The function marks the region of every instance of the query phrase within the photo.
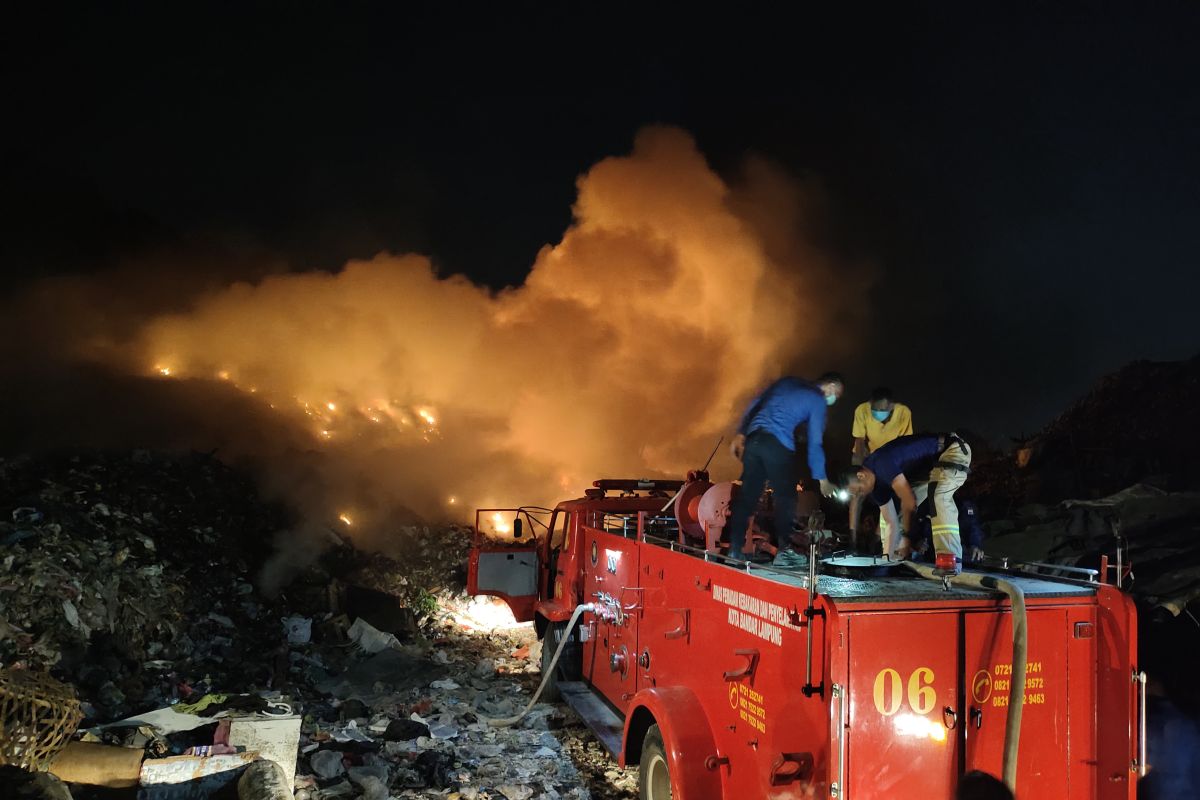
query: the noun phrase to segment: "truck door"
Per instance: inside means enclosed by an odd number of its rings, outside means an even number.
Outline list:
[[[1066,608],[1029,610],[1027,668],[1018,761],[1017,795],[1024,800],[1059,800],[1092,795],[1069,791],[1068,697],[1071,692],[1091,697],[1091,674],[1095,664],[1079,664],[1080,684],[1068,690],[1068,644],[1074,631]],[[1012,618],[1009,612],[980,611],[964,613],[965,627],[964,675],[966,682],[965,770],[978,769],[1000,777],[1001,773],[1010,688],[1012,684]],[[1080,759],[1089,760],[1095,757],[1081,752],[1087,742],[1078,742]]]
[[[952,612],[854,614],[849,620],[849,708],[845,796],[853,798],[887,798],[891,800],[922,800],[952,797],[958,773],[958,730],[962,714],[959,705],[959,614]]]
[[[623,713],[636,690],[638,667],[638,625],[641,615],[642,601],[639,583],[639,548],[637,540],[583,526],[584,548],[585,594],[588,600],[596,600],[618,610],[618,620],[603,620],[589,615],[593,625],[583,646],[583,673],[585,678]]]
[[[534,611],[538,598],[538,556],[534,521],[527,512],[517,509],[481,509],[476,512],[476,522],[468,564],[467,588],[470,595],[492,595],[505,600],[518,621],[527,622],[534,618]]]

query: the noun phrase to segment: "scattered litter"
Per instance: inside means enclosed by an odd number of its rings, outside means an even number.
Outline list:
[[[308,761],[314,773],[323,778],[332,778],[345,773],[342,753],[332,750],[320,750],[312,755]]]
[[[311,641],[312,627],[312,619],[297,615],[286,617],[282,619],[289,644],[298,645],[307,644]]]
[[[34,590],[6,595],[0,622],[0,664],[21,663],[69,676],[82,703],[84,726],[67,750],[84,747],[126,759],[123,781],[140,783],[145,800],[176,798],[198,778],[204,789],[261,800],[310,800],[407,798],[609,800],[629,794],[590,793],[573,759],[598,765],[588,773],[606,785],[607,756],[558,741],[592,741],[578,722],[568,724],[561,708],[539,705],[525,726],[499,730],[479,721],[485,716],[510,715],[526,702],[539,673],[533,627],[515,623],[506,607],[492,600],[463,598],[461,579],[469,538],[456,528],[406,528],[402,561],[356,551],[334,536],[331,553],[274,596],[260,596],[255,588],[268,544],[293,522],[263,502],[247,478],[206,455],[169,456],[141,451],[131,455],[86,453],[44,461],[0,458],[0,560],[6,577]],[[390,617],[351,605],[350,585],[399,599],[398,614]]]
[[[394,635],[382,632],[372,626],[360,617],[354,621],[348,632],[349,637],[362,651],[372,654],[378,653],[387,648],[400,648],[400,643]]]

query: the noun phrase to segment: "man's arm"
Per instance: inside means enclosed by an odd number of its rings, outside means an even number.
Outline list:
[[[901,436],[905,436],[912,435],[914,430],[911,411],[906,405],[905,408],[907,412],[905,415],[904,424],[899,434]]]
[[[808,452],[808,462],[813,478],[823,481],[827,479],[825,455],[823,449],[823,435],[825,424],[826,409],[822,398],[820,406],[814,405],[810,411],[808,418],[807,442]]]
[[[820,405],[813,407],[810,411],[808,421],[808,462],[813,478],[820,482],[820,492],[827,497],[832,497],[836,491],[836,487],[827,477],[825,456],[823,448],[823,434],[825,425],[826,407],[822,396]]]
[[[757,410],[761,400],[766,393],[765,391],[756,396],[750,401],[741,417],[737,430],[737,433],[744,436],[747,433],[746,428],[749,423],[752,416]]]
[[[863,501],[862,497],[856,494],[851,494],[848,505],[849,523],[850,531],[852,535],[857,535],[858,531],[858,525]]]
[[[915,494],[905,476],[902,472],[892,481],[892,487],[899,504],[900,530],[903,536],[907,537],[912,528],[917,508],[917,502]]]
[[[912,553],[912,543],[905,530],[901,528],[898,515],[896,510],[895,503],[889,502],[880,507],[880,513],[885,518],[892,531],[898,531],[897,547],[894,552],[899,555],[901,560],[906,560]],[[884,556],[890,556],[894,553],[885,553]]]
[[[866,442],[866,420],[870,412],[870,404],[860,404],[855,410],[852,425],[852,436],[854,440],[852,451],[852,465],[857,466],[862,464],[868,452]]]
[[[764,392],[754,397],[749,403],[740,420],[737,430],[730,443],[730,451],[734,458],[740,462],[743,458],[746,440],[746,429],[750,422],[751,418],[761,406],[761,402],[766,394],[766,389]]]

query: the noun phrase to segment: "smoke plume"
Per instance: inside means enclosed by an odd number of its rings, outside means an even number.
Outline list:
[[[78,336],[71,344],[73,355],[176,393],[223,400],[191,401],[192,446],[207,444],[258,464],[267,485],[311,516],[354,531],[381,532],[399,517],[468,520],[473,507],[551,503],[603,476],[678,476],[703,462],[719,436],[730,432],[746,400],[762,383],[790,369],[819,370],[842,357],[869,272],[818,250],[820,195],[760,159],[747,162],[735,185],[717,177],[686,133],[669,127],[642,130],[630,155],[604,159],[579,178],[573,223],[558,242],[541,248],[523,285],[494,292],[458,275],[442,276],[425,255],[383,253],[332,272],[274,273],[175,300],[176,310],[140,320],[119,334]]]

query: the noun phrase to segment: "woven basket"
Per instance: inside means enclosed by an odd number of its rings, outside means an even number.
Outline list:
[[[43,673],[20,670],[0,669],[0,765],[11,765],[34,771],[44,769],[74,733],[82,717],[80,706],[72,688]]]

